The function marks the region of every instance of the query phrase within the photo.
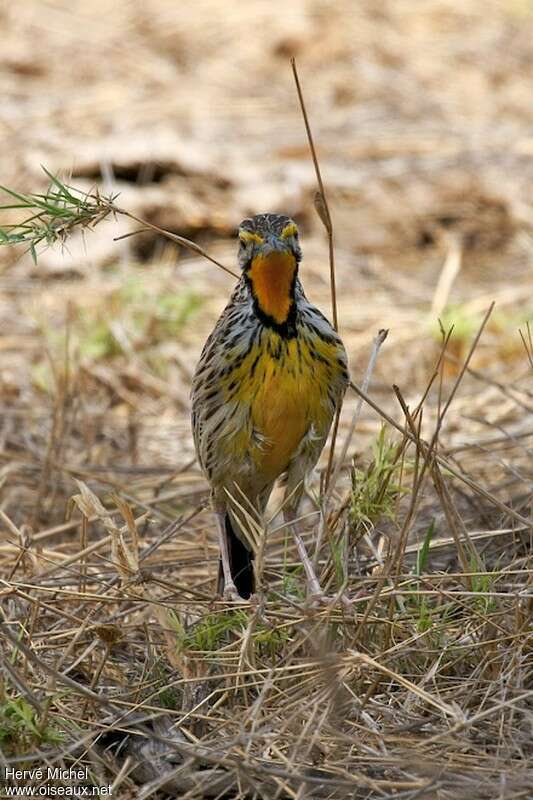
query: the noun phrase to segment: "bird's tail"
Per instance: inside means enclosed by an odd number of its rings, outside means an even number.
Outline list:
[[[253,553],[247,548],[236,534],[233,527],[229,514],[225,514],[225,529],[228,546],[231,574],[239,595],[244,599],[248,599],[255,591],[255,579],[253,565]],[[224,579],[222,566],[222,562],[220,559],[217,586],[217,592],[222,593],[224,585]]]

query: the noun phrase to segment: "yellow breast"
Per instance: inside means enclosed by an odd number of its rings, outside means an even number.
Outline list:
[[[264,378],[252,401],[251,414],[254,427],[264,440],[261,445],[255,452],[255,459],[268,481],[273,480],[285,471],[308,429],[313,415],[309,400],[313,390],[309,373],[301,376],[299,381],[292,377],[283,373],[269,360],[264,363]]]
[[[250,351],[237,371],[227,378],[232,388],[227,397],[249,409],[249,423],[230,444],[236,457],[250,456],[255,466],[260,482],[271,483],[285,471],[311,426],[318,435],[328,431],[333,411],[328,396],[337,354],[334,345],[325,345],[321,340],[311,346],[300,339],[283,340],[273,332]]]

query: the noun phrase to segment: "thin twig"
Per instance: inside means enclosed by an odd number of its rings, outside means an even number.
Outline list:
[[[124,209],[117,206],[112,202],[109,207],[116,213],[127,217],[141,224],[144,227],[138,231],[131,232],[132,236],[143,231],[142,230],[150,229],[193,252],[200,255],[226,272],[238,280],[240,276],[207,253],[204,249],[194,242],[186,238],[173,233],[141,218]]]
[[[523,343],[529,363],[533,370],[533,338],[529,321],[526,321],[526,334],[523,333],[521,329],[519,329],[519,333]]]
[[[291,65],[295,82],[312,158],[316,175],[319,191],[315,196],[315,207],[320,218],[326,230],[328,238],[331,294],[333,328],[338,331],[338,321],[336,295],[335,266],[334,253],[333,230],[332,221],[315,147],[296,65],[295,59],[291,58]]]
[[[344,442],[342,450],[331,479],[328,491],[329,498],[334,489],[336,481],[344,463],[352,440],[363,403],[362,397],[359,397],[352,419],[348,433]],[[363,391],[367,392],[380,349],[387,337],[388,333],[388,329],[380,329],[373,341],[372,351],[363,380],[362,387]]]
[[[323,540],[328,517],[328,505],[341,470],[346,458],[364,400],[360,396],[353,415],[349,431],[344,443],[342,451],[330,480],[328,480],[329,472],[332,468],[332,462],[333,448],[330,449],[328,467],[326,474],[324,503],[314,553],[314,560],[316,565],[318,559]],[[380,329],[373,342],[373,348],[363,381],[363,391],[367,392],[379,351],[388,334],[388,329]],[[339,413],[335,418],[335,422],[338,426]],[[336,435],[336,428],[332,434]]]
[[[459,239],[455,237],[450,241],[450,246],[441,271],[434,294],[431,307],[431,314],[433,318],[439,316],[444,310],[448,303],[450,293],[454,282],[461,269],[462,261],[462,254],[461,243]]]
[[[315,208],[326,230],[328,242],[330,273],[331,303],[332,307],[332,322],[334,329],[338,332],[338,318],[336,292],[335,259],[333,229],[332,221],[313,138],[294,56],[290,61],[302,114],[319,189],[315,194],[314,201]],[[327,492],[332,468],[342,405],[336,409],[333,425],[324,486]]]

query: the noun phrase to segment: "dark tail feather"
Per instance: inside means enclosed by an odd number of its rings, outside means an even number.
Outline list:
[[[236,587],[239,594],[242,598],[247,599],[255,592],[255,579],[253,565],[253,554],[242,542],[234,532],[229,515],[226,513],[225,520],[226,534],[228,545],[231,573]],[[220,559],[217,586],[218,593],[222,593],[224,584],[222,562]]]

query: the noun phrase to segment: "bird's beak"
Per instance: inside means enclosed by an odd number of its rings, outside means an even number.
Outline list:
[[[267,234],[265,237],[264,242],[258,249],[258,255],[262,255],[262,258],[267,259],[274,254],[277,254],[290,252],[290,248],[285,240],[273,234]]]

